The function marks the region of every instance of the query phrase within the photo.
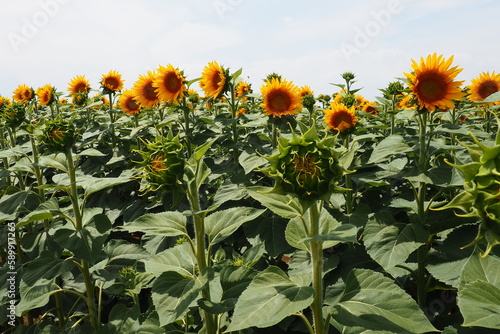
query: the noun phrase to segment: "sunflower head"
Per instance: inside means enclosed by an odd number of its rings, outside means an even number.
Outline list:
[[[471,101],[479,102],[484,100],[490,95],[496,92],[500,91],[500,74],[495,74],[495,72],[490,73],[488,72],[483,72],[476,78],[471,81],[471,85],[467,86],[469,90],[469,94],[468,99]]]
[[[107,73],[109,74],[102,75],[102,78],[100,83],[103,90],[102,94],[105,95],[113,94],[123,89],[123,85],[124,83],[122,79],[122,75],[119,72],[112,70]]]
[[[15,102],[11,104],[4,105],[3,110],[1,116],[3,120],[7,126],[14,129],[20,126],[24,122],[26,118],[25,105],[19,102]]]
[[[273,77],[271,80],[266,82],[261,88],[261,93],[263,97],[263,102],[261,105],[266,114],[274,118],[279,118],[286,115],[296,115],[302,107],[300,95],[298,93],[298,88],[293,83],[283,79],[279,80]]]
[[[140,75],[139,78],[135,83],[132,89],[135,95],[136,100],[143,108],[147,109],[151,109],[160,103],[161,101],[157,92],[157,89],[152,85],[157,75],[152,71],[148,71],[147,75]]]
[[[153,82],[153,86],[156,90],[158,97],[163,101],[167,103],[178,103],[184,96],[186,90],[184,73],[173,67],[170,63],[167,67],[160,66],[155,77]]]
[[[69,83],[68,91],[70,92],[70,95],[81,94],[88,94],[91,88],[89,82],[84,75],[78,75],[71,79]]]
[[[137,151],[142,158],[140,172],[144,187],[144,192],[155,191],[162,189],[166,191],[175,191],[181,189],[184,172],[185,161],[183,157],[184,153],[184,148],[177,136],[173,138],[170,133],[168,137],[159,137],[153,142],[145,141],[145,151]]]
[[[86,93],[77,93],[72,95],[72,103],[78,106],[84,106],[86,103],[88,98],[88,94]]]
[[[276,187],[279,191],[294,194],[301,199],[307,200],[314,199],[327,199],[335,187],[336,182],[341,178],[345,171],[339,164],[338,159],[340,152],[334,150],[336,137],[330,137],[320,140],[313,124],[313,126],[300,136],[293,133],[291,138],[280,137],[277,154],[268,158],[270,165],[262,171],[276,179]]]
[[[7,106],[11,104],[11,103],[10,99],[6,98],[7,97],[0,96],[0,112],[2,112],[5,108]]]
[[[329,109],[324,110],[324,114],[325,118],[324,121],[329,129],[340,132],[340,133],[345,132],[352,130],[358,121],[358,119],[356,116],[354,107],[348,108],[345,104],[341,103],[332,102]]]
[[[26,104],[30,102],[35,96],[35,91],[30,87],[24,84],[20,84],[13,92],[13,101],[21,103]]]
[[[43,136],[42,141],[47,147],[50,151],[55,152],[64,152],[67,150],[71,149],[76,142],[77,138],[77,133],[74,126],[74,122],[59,119],[46,123],[45,128],[43,132]]]
[[[141,107],[137,101],[136,101],[134,92],[131,90],[126,90],[121,94],[119,99],[118,101],[118,105],[123,113],[127,114],[132,116],[140,113]]]
[[[192,89],[188,89],[187,93],[188,95],[188,101],[194,104],[198,103],[200,101],[200,97],[197,91],[196,91]]]
[[[51,84],[47,84],[37,89],[36,94],[38,98],[40,105],[46,105],[44,106],[50,105],[54,102],[55,102],[57,97],[55,88],[50,85]]]
[[[480,221],[480,225],[478,234],[476,238],[470,245],[476,244],[482,242],[486,242],[487,246],[483,256],[487,256],[494,246],[500,245],[500,128],[497,133],[495,146],[485,146],[474,136],[475,145],[467,146],[472,162],[464,165],[451,165],[459,170],[463,175],[465,180],[464,191],[460,193],[453,199],[443,207],[437,208],[440,210],[451,208],[459,209],[466,213],[459,216],[470,217],[477,217]]]
[[[437,56],[436,52],[432,55],[429,55],[426,59],[421,58],[419,64],[412,59],[412,66],[413,72],[409,73],[404,73],[408,80],[408,85],[412,92],[418,105],[419,110],[426,108],[429,111],[433,111],[437,108],[452,109],[455,107],[453,100],[460,100],[465,95],[460,87],[463,81],[454,81],[456,77],[462,70],[456,66],[451,67],[453,60],[453,56],[445,60],[442,55]]]
[[[311,113],[313,112],[316,101],[313,95],[309,94],[308,95],[304,95],[302,98],[302,105]]]
[[[250,83],[243,81],[242,81],[237,84],[236,89],[235,95],[236,97],[241,99],[242,102],[246,102],[248,99],[248,97],[244,95],[252,92],[251,85]]]
[[[206,96],[209,97],[217,98],[219,97],[229,90],[229,84],[230,78],[228,69],[225,69],[221,66],[215,61],[213,61],[205,66],[202,72],[202,75],[199,84],[201,88],[205,93]]]

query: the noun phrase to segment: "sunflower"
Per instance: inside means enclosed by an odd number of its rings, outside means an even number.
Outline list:
[[[156,87],[156,92],[159,98],[163,101],[167,103],[176,103],[184,97],[184,93],[186,90],[185,83],[185,79],[183,73],[170,64],[166,67],[160,66],[157,74],[153,82],[153,87]]]
[[[206,97],[212,97],[216,98],[223,94],[227,89],[227,78],[228,74],[215,60],[204,67],[200,81],[199,85],[205,93]]]
[[[460,87],[463,81],[454,81],[455,77],[463,70],[456,66],[451,67],[453,56],[446,60],[442,56],[435,53],[419,60],[420,64],[412,60],[413,73],[404,73],[409,80],[408,84],[411,89],[413,94],[418,102],[418,108],[421,109],[425,108],[429,111],[433,111],[437,108],[451,109],[455,106],[452,100],[456,100],[461,99],[464,95]]]
[[[69,83],[68,91],[70,92],[70,95],[74,95],[80,93],[87,94],[90,90],[90,86],[89,82],[84,75],[78,75],[71,79]]]
[[[416,107],[413,103],[413,96],[411,95],[402,95],[402,96],[397,103],[396,106],[397,109],[405,110],[406,109],[416,109]]]
[[[24,84],[20,84],[13,92],[13,100],[21,103],[26,104],[31,100],[34,98],[35,94],[34,90],[26,85]]]
[[[281,117],[285,115],[296,115],[302,106],[301,103],[301,98],[298,92],[298,88],[293,83],[283,79],[272,78],[272,79],[266,82],[261,88],[261,93],[263,97],[263,103],[260,105],[263,107],[266,114],[273,117]]]
[[[242,102],[246,102],[248,99],[248,97],[244,97],[242,96],[246,94],[252,92],[251,86],[249,83],[242,81],[237,84],[236,89],[235,96],[242,99],[241,100]]]
[[[466,87],[469,89],[469,95],[468,97],[470,101],[482,101],[492,94],[500,90],[500,74],[497,74],[493,71],[492,73],[486,72],[481,73],[477,78],[471,80],[471,85]]]
[[[325,118],[325,123],[327,124],[328,128],[336,131],[343,132],[355,126],[358,120],[358,119],[355,115],[355,111],[354,107],[347,108],[343,103],[332,102],[329,109],[324,110]]]
[[[6,107],[6,106],[11,104],[11,103],[10,99],[6,98],[7,97],[0,96],[0,110],[1,110]]]
[[[55,89],[49,84],[47,84],[37,89],[36,94],[38,97],[39,103],[42,105],[48,105],[52,104],[55,100],[56,96],[55,95]]]
[[[156,76],[155,72],[150,71],[145,75],[140,75],[138,79],[132,88],[135,96],[136,101],[144,108],[149,109],[160,103],[160,99],[153,84]]]
[[[120,108],[124,113],[132,116],[140,113],[140,106],[138,102],[135,100],[135,96],[133,91],[131,90],[125,90],[121,95],[118,101],[118,104]]]
[[[101,84],[102,89],[103,87],[103,93],[106,94],[113,93],[117,91],[120,91],[123,87],[123,82],[121,74],[116,71],[112,70],[105,75],[102,75]]]
[[[299,88],[299,94],[301,97],[305,97],[307,95],[314,95],[314,93],[310,87],[306,85]]]

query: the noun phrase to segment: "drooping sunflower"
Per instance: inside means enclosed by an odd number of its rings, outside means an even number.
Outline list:
[[[37,89],[36,94],[38,97],[39,103],[42,105],[48,105],[52,104],[55,100],[56,99],[55,88],[50,85],[51,84],[47,84]]]
[[[145,109],[151,109],[156,105],[160,103],[160,99],[153,84],[156,76],[155,72],[150,71],[145,75],[140,75],[139,78],[135,83],[132,89],[134,93],[136,101]]]
[[[139,104],[135,99],[135,95],[133,91],[131,90],[125,90],[120,96],[119,101],[118,99],[118,104],[120,108],[124,113],[132,116],[140,113],[141,108]]]
[[[298,89],[293,83],[283,79],[272,78],[271,80],[266,81],[264,85],[261,88],[261,93],[263,97],[263,102],[261,105],[267,115],[274,117],[281,117],[285,115],[296,115],[302,106],[301,102],[301,98],[299,94]]]
[[[34,90],[26,85],[24,84],[20,84],[13,92],[13,100],[21,103],[26,104],[31,100],[34,98],[35,94]]]
[[[418,110],[425,108],[429,111],[433,111],[437,108],[452,109],[455,107],[453,100],[460,100],[464,95],[460,87],[463,81],[454,81],[455,77],[463,70],[457,66],[450,67],[454,57],[452,56],[446,60],[442,55],[438,56],[435,52],[433,55],[428,55],[426,59],[422,57],[419,64],[412,59],[412,65],[413,73],[403,73],[409,80],[408,85],[411,89],[413,94],[418,102]]]
[[[209,63],[204,67],[200,81],[199,85],[205,93],[206,97],[212,97],[217,98],[223,94],[227,89],[227,83],[228,71],[222,67],[215,61]]]
[[[114,93],[118,91],[122,90],[123,86],[124,83],[122,79],[122,75],[119,72],[112,70],[105,75],[102,75],[101,84],[102,89],[103,87],[103,94],[107,94]]]
[[[354,127],[358,121],[358,119],[355,114],[355,110],[354,107],[347,108],[343,103],[332,102],[329,109],[324,110],[325,118],[324,120],[328,128],[336,131],[343,132]]]
[[[84,75],[78,75],[71,79],[69,83],[68,91],[70,92],[70,95],[73,95],[81,93],[86,94],[90,91],[90,86],[89,82]]]
[[[486,72],[481,73],[477,78],[471,80],[471,85],[467,86],[469,90],[469,95],[468,97],[470,101],[482,101],[492,94],[496,92],[500,91],[500,74],[497,74],[493,71],[492,73]]]
[[[176,103],[183,98],[186,90],[185,81],[183,72],[173,67],[170,63],[167,67],[159,66],[158,73],[155,78],[153,82],[153,86],[156,90],[157,94],[161,100],[167,103]]]

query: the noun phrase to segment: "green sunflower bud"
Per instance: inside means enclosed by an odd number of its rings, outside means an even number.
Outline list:
[[[336,137],[331,137],[320,140],[313,125],[308,131],[301,136],[297,136],[294,132],[292,138],[280,137],[279,142],[278,153],[271,157],[267,158],[270,162],[270,166],[263,171],[277,180],[276,186],[282,189],[284,192],[296,194],[300,199],[320,199],[327,198],[334,189],[334,185],[342,176],[345,172],[338,162],[340,152],[333,150]]]
[[[64,152],[72,147],[76,143],[77,135],[73,123],[68,121],[60,120],[56,120],[46,124],[43,134],[43,142],[51,151],[56,152]]]
[[[451,202],[439,209],[457,208],[467,213],[459,216],[470,217],[476,217],[480,219],[480,226],[478,234],[476,238],[470,245],[474,245],[479,243],[485,241],[487,245],[486,252],[481,256],[487,256],[493,247],[500,244],[500,128],[496,139],[495,146],[489,147],[482,144],[473,136],[476,145],[467,147],[473,162],[463,165],[451,165],[459,170],[463,175],[465,180],[464,191],[456,196]]]
[[[155,142],[145,141],[146,149],[143,151],[136,151],[141,155],[142,159],[141,165],[142,177],[146,182],[146,191],[156,191],[163,187],[166,190],[173,190],[182,184],[185,161],[183,158],[184,148],[177,136],[173,138],[170,134],[167,138],[161,137],[157,138]]]
[[[310,112],[312,112],[314,108],[316,101],[313,95],[307,94],[309,95],[305,95],[302,99],[302,103],[305,108]]]

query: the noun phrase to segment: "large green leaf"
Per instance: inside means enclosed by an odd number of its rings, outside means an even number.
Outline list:
[[[143,260],[146,271],[156,276],[160,276],[163,272],[170,271],[174,271],[184,276],[193,276],[197,266],[197,261],[190,244],[186,242],[171,248],[169,248],[160,253],[159,253],[148,259]]]
[[[463,326],[478,326],[496,329],[500,329],[500,292],[500,272],[498,269],[500,266],[500,259],[494,255],[490,255],[484,258],[479,257],[480,250],[476,250],[469,258],[464,266],[459,280],[458,301],[458,305],[463,315],[464,319]]]
[[[34,284],[27,285],[22,279],[19,285],[20,300],[16,307],[16,315],[21,316],[30,310],[44,306],[48,303],[51,295],[60,290],[58,286],[52,280],[44,279],[40,279]]]
[[[234,207],[232,208],[215,212],[205,218],[205,231],[208,236],[209,243],[213,245],[225,239],[233,233],[243,224],[256,218],[263,213],[266,209],[258,209],[247,207]]]
[[[241,295],[236,304],[231,323],[227,329],[228,332],[240,330],[251,327],[269,327],[279,322],[285,318],[308,307],[311,303],[313,299],[314,291],[311,287],[300,286],[291,281],[282,270],[274,266],[270,266],[265,270],[256,275],[245,291]]]
[[[16,226],[18,228],[35,221],[39,221],[47,219],[51,219],[61,214],[59,207],[59,203],[56,198],[52,198],[47,201],[40,204],[39,207],[21,219],[19,221]]]
[[[160,275],[155,281],[152,288],[152,298],[155,308],[158,313],[160,321],[160,326],[164,326],[184,317],[192,305],[199,297],[201,291],[212,277],[213,279],[213,274],[209,271],[198,277],[187,277],[176,272],[169,271]]]
[[[56,230],[54,234],[54,239],[63,247],[70,251],[78,257],[88,261],[92,264],[96,262],[102,250],[103,245],[109,235],[111,227],[111,223],[107,217],[103,214],[98,214],[92,217],[91,221],[80,230],[76,230],[72,227],[62,227]]]
[[[4,195],[0,200],[0,222],[7,220],[13,220],[19,214],[17,211],[20,206],[22,206],[28,197],[30,191],[19,191],[15,193],[10,195]]]
[[[176,211],[171,212],[153,213],[143,215],[134,221],[125,225],[121,228],[130,232],[141,232],[152,235],[171,236],[187,235],[186,227],[187,221],[185,216],[181,213]]]
[[[291,218],[300,217],[303,211],[301,206],[296,199],[291,196],[287,195],[283,195],[269,192],[271,189],[263,187],[251,187],[247,189],[248,193],[252,198],[256,200],[269,209],[274,213],[284,218]]]
[[[60,275],[71,271],[74,266],[74,264],[71,258],[63,259],[54,257],[47,252],[42,252],[39,256],[30,262],[21,278],[21,279],[27,286],[31,286],[36,285],[37,281],[41,279],[52,280]]]
[[[262,166],[263,165],[268,162],[268,160],[261,156],[253,152],[249,153],[247,151],[243,151],[240,155],[238,159],[239,163],[243,168],[245,172],[245,174],[247,174],[251,172],[258,167]]]
[[[389,160],[396,155],[408,152],[412,150],[403,137],[399,135],[390,135],[378,143],[375,147],[368,161],[368,164],[384,162]]]
[[[94,193],[109,187],[129,182],[133,180],[131,172],[125,172],[118,177],[113,177],[99,178],[90,176],[80,177],[77,181],[80,186],[85,190],[84,196],[85,198]]]
[[[500,330],[500,287],[489,282],[485,281],[475,281],[470,283],[466,283],[459,291],[458,300],[458,304],[464,317],[464,321],[463,326],[478,326]]]
[[[385,211],[381,211],[375,214],[373,218],[369,220],[365,227],[363,234],[363,238],[367,253],[385,269],[388,270],[399,264],[403,263],[411,253],[415,251],[418,247],[426,242],[428,237],[428,232],[417,224],[406,224],[396,222],[390,213]]]
[[[341,332],[351,327],[359,327],[366,331],[387,331],[402,334],[410,334],[431,332],[436,330],[429,321],[412,298],[393,281],[382,274],[368,269],[353,269],[347,277],[344,291],[338,303],[332,306],[331,310],[333,322]]]

